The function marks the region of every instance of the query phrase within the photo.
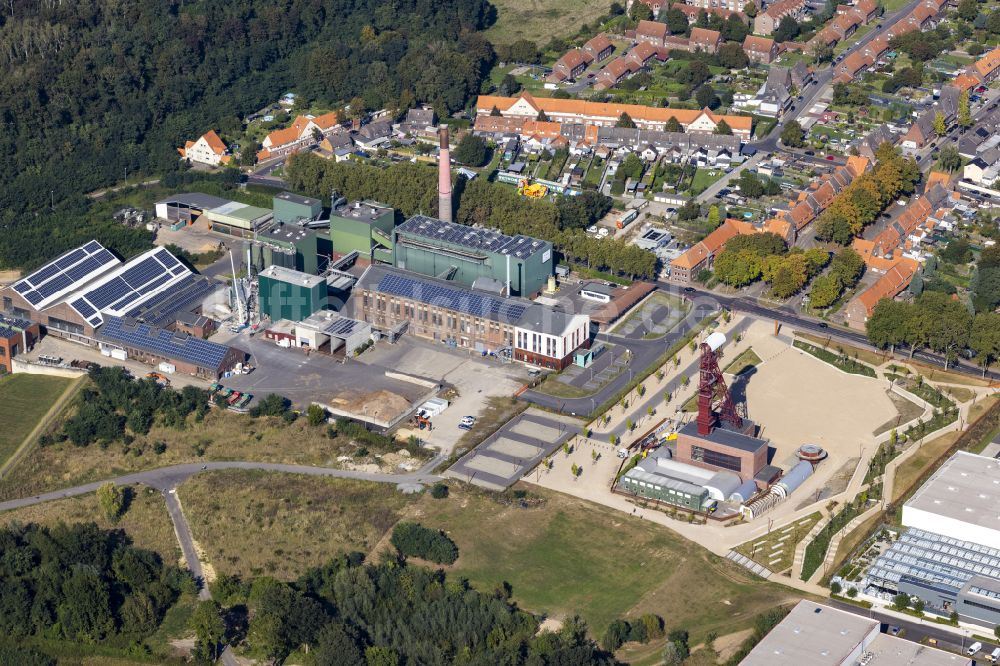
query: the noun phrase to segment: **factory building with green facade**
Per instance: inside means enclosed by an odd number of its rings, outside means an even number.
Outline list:
[[[258,292],[259,308],[262,315],[268,317],[273,321],[284,319],[294,321],[302,321],[314,313],[327,308],[328,298],[328,286],[324,277],[294,270],[273,264],[258,274]]]
[[[521,235],[509,236],[494,230],[472,227],[417,215],[396,227],[394,233],[394,266],[424,275],[451,280],[468,287],[482,278],[504,285],[509,285],[509,296],[532,297],[543,289],[554,268],[552,243]]]
[[[283,224],[296,224],[319,219],[323,209],[321,201],[317,199],[282,191],[273,197],[273,214],[276,221]]]
[[[259,230],[250,243],[252,265],[258,271],[273,265],[310,274],[317,274],[319,270],[320,239],[317,232],[297,225],[276,223]]]
[[[395,224],[395,211],[391,208],[372,202],[353,202],[331,211],[330,220],[330,237],[334,253],[342,256],[358,251],[359,258],[375,263],[393,263],[393,231]]]

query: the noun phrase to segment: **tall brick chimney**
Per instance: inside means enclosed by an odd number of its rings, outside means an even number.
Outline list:
[[[447,124],[441,124],[439,128],[439,142],[440,147],[439,162],[439,205],[438,218],[447,222],[453,222],[452,209],[452,191],[450,171],[449,133]]]

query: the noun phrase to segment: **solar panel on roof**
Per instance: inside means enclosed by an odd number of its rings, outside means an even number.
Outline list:
[[[17,293],[22,294],[26,293],[27,291],[31,290],[31,286],[25,281],[20,281],[14,285],[14,288]]]
[[[100,244],[96,241],[91,241],[85,245],[82,249],[88,253],[93,254],[97,252],[102,249]]]
[[[53,263],[43,267],[34,273],[28,276],[27,280],[37,287],[53,276],[59,273],[60,269]]]
[[[134,348],[155,353],[163,357],[191,362],[203,368],[216,369],[220,368],[228,352],[228,347],[191,336],[176,336],[172,332],[161,329],[154,329],[145,323],[138,323],[126,325],[121,318],[111,317],[100,331],[100,337]]]
[[[112,253],[106,249],[102,249],[93,256],[101,265],[105,265],[112,262],[116,261],[116,259]]]
[[[154,255],[158,259],[168,268],[173,268],[181,263],[170,253],[166,249],[162,249]]]
[[[36,291],[31,291],[25,294],[24,293],[24,297],[31,305],[36,305],[42,301],[43,297]]]
[[[37,288],[37,292],[44,298],[47,298],[72,285],[73,281],[65,273],[60,273],[55,276]]]
[[[88,318],[97,313],[92,306],[83,298],[80,298],[71,303],[72,307],[78,311],[83,317]]]
[[[93,326],[97,326],[101,323],[101,319],[99,316],[95,316],[95,317],[88,319],[89,323]]]
[[[57,260],[55,264],[59,269],[64,270],[83,259],[88,255],[82,248],[73,251],[61,259]]]
[[[409,277],[399,275],[387,274],[380,280],[377,290],[476,316],[489,317],[496,317],[503,311],[506,316],[514,320],[519,319],[525,311],[525,306],[487,295],[471,293],[428,282],[419,282]]]
[[[163,266],[151,256],[130,268],[120,275],[130,286],[136,289],[149,282],[164,270]]]
[[[103,285],[92,290],[86,295],[89,301],[99,310],[103,309],[113,302],[120,299],[130,291],[128,286],[120,277],[116,277]]]
[[[76,265],[68,269],[65,273],[69,278],[75,282],[80,280],[91,272],[100,269],[101,265],[94,257],[88,257],[88,258]]]

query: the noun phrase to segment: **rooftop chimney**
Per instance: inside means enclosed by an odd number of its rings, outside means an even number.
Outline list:
[[[444,221],[452,223],[452,192],[450,170],[450,157],[448,125],[441,124],[439,130],[440,149],[439,162],[439,205],[438,218]]]

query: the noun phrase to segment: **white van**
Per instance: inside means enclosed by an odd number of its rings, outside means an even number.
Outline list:
[[[970,645],[966,651],[967,655],[972,656],[978,653],[982,648],[982,643],[977,641]]]
[[[998,659],[1000,659],[1000,648],[995,648],[991,654],[987,656],[987,660],[991,663],[997,663]]]

